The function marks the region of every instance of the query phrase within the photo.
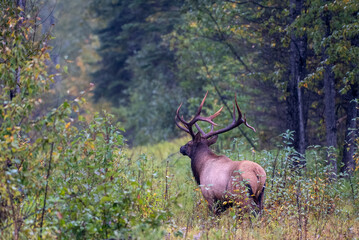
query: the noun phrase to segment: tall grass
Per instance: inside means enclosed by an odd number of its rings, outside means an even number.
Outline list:
[[[345,239],[359,239],[359,178],[357,172],[351,176],[339,175],[336,181],[330,180],[328,164],[325,159],[326,151],[325,147],[315,146],[309,147],[306,154],[306,167],[299,168],[292,164],[297,153],[291,146],[291,133],[282,134],[277,148],[269,151],[256,152],[245,145],[242,141],[235,139],[233,141],[219,144],[230,148],[214,151],[220,154],[224,154],[234,160],[252,160],[263,166],[267,173],[264,211],[260,217],[246,216],[239,218],[240,209],[229,209],[219,217],[215,217],[210,213],[198,187],[193,179],[190,164],[190,159],[181,155],[178,151],[181,145],[185,144],[188,139],[179,139],[172,142],[167,142],[145,147],[138,147],[127,152],[133,162],[137,159],[157,173],[160,180],[156,186],[165,199],[174,198],[176,203],[168,206],[172,214],[169,224],[164,227],[166,232],[165,239],[172,239],[180,238],[189,239]],[[143,160],[144,153],[147,157]]]

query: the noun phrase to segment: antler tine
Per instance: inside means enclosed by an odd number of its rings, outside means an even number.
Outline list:
[[[217,112],[209,117],[211,120],[212,120],[218,116],[223,109],[223,105]]]
[[[225,128],[215,131],[214,130],[214,126],[218,126],[213,120],[220,114],[223,109],[223,105],[216,113],[208,117],[200,116],[203,106],[209,92],[207,91],[194,117],[188,122],[184,120],[183,116],[180,116],[179,113],[182,103],[181,103],[176,112],[175,121],[176,125],[182,130],[190,134],[194,138],[195,136],[192,128],[194,124],[198,130],[202,136],[202,137],[207,138],[230,130],[239,125],[243,123],[254,131],[256,130],[246,122],[246,118],[242,119],[242,114],[238,105],[236,94],[235,97],[235,101],[233,104],[233,121],[230,125]],[[202,121],[207,122],[211,124],[211,128],[210,132],[206,134],[200,127],[197,122]],[[237,121],[236,119],[236,107],[239,114]],[[176,120],[178,119],[182,124],[182,125]]]
[[[182,103],[181,103],[176,112],[175,121],[176,125],[182,130],[190,134],[192,138],[194,138],[194,134],[191,127],[190,127],[188,122],[186,122],[183,118],[183,116],[180,116],[179,113],[180,109],[182,105]],[[180,120],[179,121],[185,126],[181,126],[177,121],[176,118]]]
[[[209,133],[207,134],[211,134],[212,133],[214,129],[214,125],[211,125],[211,129]],[[205,135],[204,134],[204,136],[205,136]]]
[[[206,134],[205,133],[200,127],[196,121],[195,125],[198,130],[202,135],[202,136]],[[213,126],[213,125],[212,124],[212,126]]]
[[[205,101],[208,94],[208,91],[207,91],[199,107],[195,116],[195,117],[200,115],[201,112]]]
[[[175,116],[175,123],[177,126],[178,127],[182,130],[188,133],[190,133],[189,130],[179,124],[176,119],[177,119],[177,116]]]
[[[183,119],[184,118],[179,115],[179,113],[180,109],[182,105],[182,103],[181,103],[176,112],[176,116],[175,119],[177,117],[183,124],[188,125],[188,123]]]
[[[244,119],[242,119],[242,114],[237,102],[237,98],[235,94],[235,100],[233,104],[233,120],[231,124],[224,128],[216,131],[212,131],[212,130],[207,134],[206,134],[202,137],[209,138],[213,136],[213,135],[217,135],[228,131],[242,124],[243,123],[249,128],[255,131],[255,129],[248,124],[244,115]],[[238,117],[236,121],[236,108],[238,112]]]
[[[216,113],[208,117],[208,119],[213,120],[215,118],[219,115],[223,108],[223,105]],[[196,125],[197,129],[202,133],[202,136],[206,136],[205,132],[201,129],[200,129],[198,125]],[[210,134],[213,130],[215,125],[217,126],[217,124],[216,124],[212,121],[214,123],[212,124],[211,125],[211,129],[209,133],[206,134]],[[209,122],[208,120],[207,122]]]
[[[235,93],[235,103],[234,103],[236,106],[237,110],[239,114],[238,118],[241,119],[242,119],[242,114],[237,101],[237,97]]]
[[[251,129],[255,132],[256,132],[255,128],[251,126],[248,124],[244,113],[244,122],[245,126]]]
[[[193,139],[195,135],[192,128],[193,124],[195,124],[199,132],[203,135],[205,135],[205,132],[201,129],[197,123],[197,121],[204,121],[209,123],[213,125],[218,125],[212,121],[214,118],[218,116],[223,108],[223,107],[218,111],[214,114],[209,117],[204,117],[200,116],[203,106],[208,94],[208,90],[202,101],[198,109],[196,114],[191,121],[188,122],[184,120],[183,116],[180,116],[179,112],[181,108],[182,104],[183,103],[181,103],[176,112],[175,121],[176,124],[179,128],[192,136]],[[177,123],[177,119],[183,124],[181,125],[178,121]]]
[[[247,127],[251,129],[255,132],[256,132],[255,128],[249,125],[247,122],[245,114],[243,114],[243,122],[245,125]],[[237,109],[239,113],[239,118],[242,118],[242,114],[238,105],[236,95],[235,93],[235,102]]]
[[[235,121],[236,117],[235,104],[234,102],[233,104],[233,123]]]
[[[193,119],[189,122],[189,126],[190,124],[191,126],[197,122],[198,121],[204,121],[214,125],[217,126],[217,124],[212,121],[214,118],[218,116],[221,111],[223,107],[218,111],[214,114],[208,117],[204,117],[200,116],[200,114],[202,110],[204,103],[208,94],[208,90],[206,93],[206,94],[203,99],[198,109],[196,114]]]
[[[214,124],[215,126],[219,125],[214,122],[213,123],[213,119],[219,115],[223,108],[223,107],[220,109],[214,114],[208,117],[206,117],[200,116],[203,106],[208,94],[208,91],[207,91],[198,109],[196,114],[193,118],[189,123],[184,121],[184,118],[180,119],[182,123],[184,123],[190,132],[191,136],[195,136],[194,135],[192,128],[192,127],[194,123],[199,132],[203,135],[205,135],[205,132],[201,129],[197,123],[198,121],[202,121],[210,123],[213,127]]]

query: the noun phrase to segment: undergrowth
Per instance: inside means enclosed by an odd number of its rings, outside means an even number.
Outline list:
[[[358,197],[359,185],[358,172],[351,175],[339,174],[337,180],[331,180],[330,175],[330,170],[325,159],[326,148],[318,146],[309,147],[305,156],[306,166],[301,168],[297,167],[294,163],[298,155],[291,146],[291,132],[285,132],[278,140],[278,147],[270,151],[257,152],[245,145],[242,141],[235,139],[229,144],[223,144],[231,147],[216,153],[226,155],[236,160],[248,159],[257,162],[266,170],[267,176],[264,211],[260,217],[246,216],[238,218],[239,209],[229,209],[219,217],[214,217],[210,213],[198,187],[193,179],[190,167],[190,159],[180,155],[178,151],[180,146],[186,143],[186,139],[180,139],[173,142],[128,150],[134,159],[139,152],[148,154],[148,160],[157,166],[158,171],[165,173],[162,177],[167,184],[166,191],[177,198],[177,204],[169,206],[172,213],[171,224],[167,225],[165,239],[172,239],[180,238],[189,239],[325,239],[359,239],[359,201]]]

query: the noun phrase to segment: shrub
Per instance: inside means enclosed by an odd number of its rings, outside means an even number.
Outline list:
[[[7,6],[1,6],[1,43],[6,51],[0,51],[0,117],[0,239],[29,239],[33,238],[94,239],[114,237],[121,238],[161,237],[164,233],[163,223],[168,220],[170,213],[167,209],[172,200],[168,199],[164,200],[152,187],[157,178],[146,178],[156,173],[131,164],[124,153],[125,147],[120,127],[113,123],[113,116],[106,113],[94,113],[89,121],[84,118],[81,107],[85,101],[83,97],[89,89],[73,100],[54,105],[51,101],[55,93],[50,88],[56,74],[48,74],[50,60],[47,43],[49,36],[35,37],[34,21],[29,16],[21,17],[21,9],[16,7],[12,2],[6,2]],[[146,175],[140,176],[141,171],[146,171]]]

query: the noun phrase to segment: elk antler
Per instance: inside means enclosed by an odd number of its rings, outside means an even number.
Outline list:
[[[199,128],[198,124],[196,125],[197,129],[201,132],[203,138],[207,138],[207,139],[215,135],[216,135],[229,131],[234,128],[242,124],[243,122],[245,125],[245,126],[251,129],[255,132],[256,132],[255,128],[254,128],[248,124],[246,118],[244,113],[244,115],[242,119],[242,114],[240,109],[238,105],[236,95],[235,96],[235,103],[233,103],[233,120],[231,124],[226,127],[225,128],[214,131],[212,130],[214,129],[213,124],[210,131],[210,132],[206,134],[203,130]],[[236,121],[236,110],[237,109],[239,115]],[[235,110],[235,105],[236,107],[237,108]]]
[[[176,125],[181,129],[186,132],[190,134],[194,140],[195,135],[193,132],[192,126],[198,121],[204,121],[209,123],[213,126],[217,126],[217,124],[213,122],[213,119],[219,115],[223,108],[222,106],[221,109],[220,109],[214,114],[208,117],[206,117],[200,116],[201,111],[205,101],[208,94],[208,90],[202,101],[198,109],[196,114],[191,121],[187,122],[183,119],[183,116],[180,116],[179,113],[182,103],[180,105],[176,112],[175,121]],[[176,120],[178,117],[179,121],[184,125],[182,127]],[[201,134],[205,133],[201,130],[198,130],[202,133]]]
[[[201,111],[206,98],[208,93],[208,90],[200,105],[198,109],[196,114],[190,122],[186,122],[179,114],[180,109],[182,105],[182,102],[176,112],[175,121],[176,125],[182,130],[190,134],[194,140],[195,135],[192,128],[193,124],[194,124],[202,136],[202,137],[207,139],[211,137],[228,131],[244,123],[247,127],[255,131],[255,129],[246,122],[245,114],[242,120],[242,114],[238,105],[236,95],[235,96],[235,102],[233,105],[233,122],[225,128],[214,131],[214,126],[217,126],[217,124],[213,122],[213,119],[219,115],[223,108],[223,107],[214,114],[208,117],[200,116]],[[212,124],[210,132],[206,134],[199,126],[196,121],[204,121]],[[235,105],[239,114],[237,121],[236,119],[236,112]],[[183,126],[176,121],[177,117]]]

